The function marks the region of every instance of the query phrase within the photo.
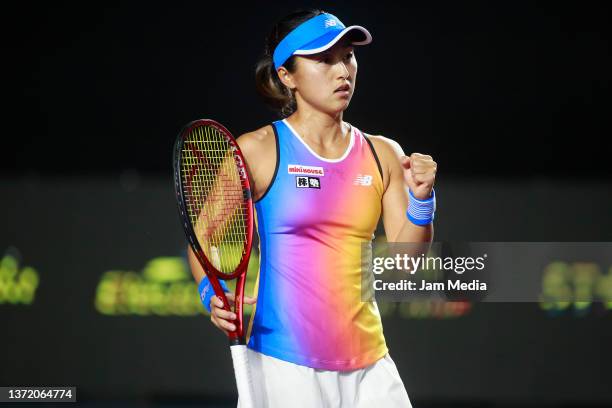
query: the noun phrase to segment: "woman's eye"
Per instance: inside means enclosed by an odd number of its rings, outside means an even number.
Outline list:
[[[333,60],[332,56],[328,55],[324,55],[319,58],[319,61],[325,63],[329,63],[333,62]],[[353,56],[353,52],[346,54],[345,57],[346,60],[350,60]]]

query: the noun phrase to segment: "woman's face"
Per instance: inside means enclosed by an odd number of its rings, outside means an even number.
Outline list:
[[[344,111],[348,106],[355,88],[357,69],[357,63],[354,53],[354,47],[347,41],[341,40],[329,49],[321,53],[310,55],[296,56],[296,70],[291,74],[291,80],[288,85],[294,88],[299,109],[304,102],[318,110],[334,114]],[[338,90],[339,87],[345,88]]]

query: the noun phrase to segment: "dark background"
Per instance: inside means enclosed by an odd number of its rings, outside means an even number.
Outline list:
[[[0,160],[0,252],[17,247],[22,265],[36,266],[41,279],[34,303],[28,306],[0,303],[0,385],[77,385],[81,402],[99,406],[203,404],[232,407],[233,389],[230,358],[222,335],[202,316],[103,316],[94,307],[96,288],[104,271],[119,269],[140,272],[148,260],[161,256],[184,257],[185,240],[176,214],[171,181],[171,151],[175,136],[184,123],[202,116],[217,119],[238,135],[279,118],[261,103],[254,89],[254,67],[272,22],[298,7],[315,6],[337,15],[344,23],[364,25],[373,34],[373,44],[355,49],[359,67],[356,91],[344,118],[364,131],[394,138],[409,153],[431,154],[438,164],[436,240],[491,241],[612,241],[610,149],[606,145],[610,132],[610,58],[609,8],[606,2],[532,3],[444,3],[405,5],[395,2],[285,2],[252,4],[190,2],[172,3],[104,3],[12,4],[3,11],[4,128]],[[458,318],[406,317],[394,312],[385,317],[385,335],[414,406],[603,406],[611,404],[612,311],[596,303],[584,314],[570,308],[552,316],[535,303],[479,304]]]
[[[600,179],[610,176],[609,155],[602,145],[610,133],[610,83],[609,14],[606,2],[560,3],[477,3],[451,2],[409,7],[398,2],[347,2],[322,3],[287,2],[227,5],[199,2],[169,4],[124,2],[114,5],[88,2],[31,7],[27,4],[6,14],[4,67],[11,73],[5,77],[11,114],[5,120],[11,130],[6,152],[15,152],[1,161],[2,171],[74,174],[80,172],[108,174],[127,168],[168,175],[172,136],[187,121],[204,116],[216,118],[237,134],[262,126],[277,118],[259,100],[254,89],[254,65],[263,48],[264,39],[276,19],[301,6],[318,5],[339,16],[345,24],[362,24],[372,32],[373,44],[356,49],[359,66],[357,88],[345,118],[367,132],[386,135],[401,142],[406,152],[433,152],[443,174],[486,174],[507,177],[530,177],[538,175]]]

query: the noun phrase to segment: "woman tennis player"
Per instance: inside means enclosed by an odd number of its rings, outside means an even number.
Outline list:
[[[257,407],[411,407],[410,399],[386,345],[377,303],[361,301],[361,243],[371,241],[381,213],[388,242],[432,242],[435,205],[434,185],[436,165],[431,156],[415,153],[406,157],[399,144],[385,137],[368,135],[343,120],[343,113],[348,107],[356,86],[357,66],[354,47],[371,43],[371,34],[361,26],[346,27],[337,17],[319,10],[294,12],[277,23],[268,37],[265,51],[256,68],[257,89],[267,103],[285,118],[237,138],[251,176],[260,246],[260,268],[256,286],[256,297],[245,297],[245,304],[256,304],[247,334],[248,354]],[[234,330],[234,314],[223,309],[220,298],[212,297],[210,302],[212,323],[225,332]],[[391,66],[393,73],[379,80],[392,93],[398,67]],[[380,109],[386,101],[375,101]]]

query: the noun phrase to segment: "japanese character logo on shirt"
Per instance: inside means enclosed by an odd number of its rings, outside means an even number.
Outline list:
[[[299,188],[309,188],[320,189],[320,179],[317,177],[300,176],[296,176],[296,187]]]

